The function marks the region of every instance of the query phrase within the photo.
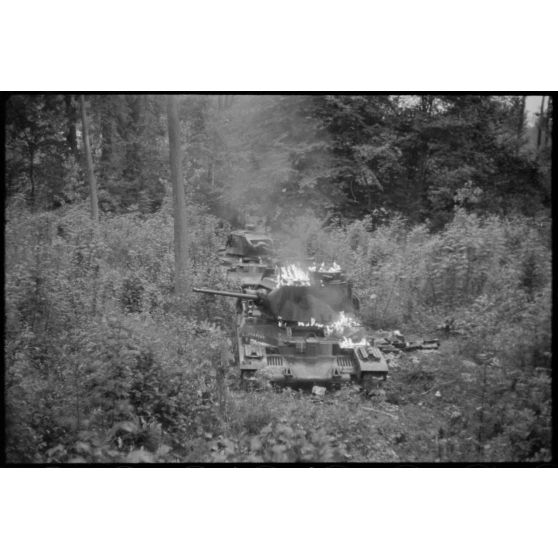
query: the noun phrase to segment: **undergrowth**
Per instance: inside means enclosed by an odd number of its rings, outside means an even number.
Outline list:
[[[353,413],[355,393],[342,393],[333,405],[320,405],[299,394],[240,395],[232,388],[236,376],[230,365],[232,306],[228,300],[189,293],[179,299],[173,294],[172,216],[167,202],[156,214],[104,216],[97,231],[91,226],[85,206],[34,215],[15,203],[7,208],[5,263],[6,323],[5,350],[6,449],[8,462],[301,461],[400,460],[523,460],[548,458],[550,450],[551,282],[550,220],[546,219],[480,217],[459,210],[444,231],[432,235],[425,226],[410,227],[400,218],[376,228],[368,219],[324,230],[312,216],[291,225],[288,232],[308,254],[322,261],[336,261],[346,269],[361,300],[361,320],[372,328],[394,328],[421,334],[442,334],[435,328],[444,323],[451,353],[429,369],[393,369],[390,397],[393,405],[419,405],[412,399],[450,371],[452,414],[437,416],[438,431],[425,438],[403,432],[371,431],[368,413]],[[191,245],[190,283],[228,288],[216,257],[227,232],[201,208],[188,204]]]

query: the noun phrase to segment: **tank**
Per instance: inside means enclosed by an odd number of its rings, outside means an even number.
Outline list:
[[[350,382],[358,382],[367,390],[379,388],[388,375],[388,366],[382,351],[367,340],[363,330],[353,316],[355,301],[350,283],[339,277],[323,281],[319,277],[309,285],[281,285],[269,290],[265,288],[251,289],[246,288],[241,292],[194,288],[199,293],[236,298],[235,334],[236,356],[243,385],[257,384],[261,381],[283,386],[312,385],[332,386]]]
[[[226,262],[237,263],[247,263],[251,262],[258,263],[270,263],[274,253],[273,241],[270,236],[264,233],[251,230],[238,230],[230,233],[226,242],[225,248],[221,249],[222,257]]]
[[[259,278],[268,273],[274,273],[274,251],[273,240],[267,234],[250,229],[244,230],[239,230],[231,232],[227,239],[225,248],[221,249],[220,259],[228,278],[239,285],[244,284],[258,284]]]

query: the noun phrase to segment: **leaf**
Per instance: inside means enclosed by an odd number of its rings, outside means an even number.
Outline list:
[[[261,440],[257,437],[253,437],[250,441],[250,449],[252,452],[256,452],[260,450],[262,448],[262,444]]]
[[[294,432],[292,428],[290,426],[283,424],[279,424],[276,429],[277,434],[288,438],[293,436]]]
[[[74,446],[76,452],[81,453],[88,453],[91,451],[91,447],[89,443],[78,441]]]
[[[266,426],[260,431],[260,435],[266,436],[266,435],[270,434],[272,430],[272,426],[271,423]]]
[[[163,444],[157,450],[156,455],[159,456],[164,456],[168,454],[171,450],[171,447],[167,445]]]
[[[64,452],[65,450],[63,445],[61,444],[59,444],[52,448],[51,448],[46,452],[49,457],[50,457],[57,453]]]
[[[156,463],[155,457],[152,453],[147,451],[143,449],[135,450],[130,452],[126,458],[126,463]]]
[[[116,434],[121,432],[134,434],[138,432],[138,426],[131,421],[123,421],[114,425],[111,429],[108,434],[109,439],[113,438]]]
[[[287,449],[287,446],[283,444],[277,444],[272,447],[273,454],[274,453],[280,455],[284,453]]]

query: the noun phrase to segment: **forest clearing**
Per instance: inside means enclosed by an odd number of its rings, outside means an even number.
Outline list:
[[[550,210],[552,97],[543,97],[536,119],[528,121],[524,96],[464,95],[44,95],[11,95],[6,102],[5,344],[6,462],[15,463],[79,464],[100,463],[431,463],[544,462],[552,460],[551,382],[552,218]],[[321,391],[264,385],[249,389],[242,385],[235,343],[235,320],[240,308],[234,299],[193,292],[194,287],[241,292],[223,265],[223,250],[232,232],[254,223],[274,239],[278,278],[287,263],[336,265],[344,272],[358,301],[358,323],[371,332],[402,332],[407,340],[439,338],[439,349],[383,352],[390,370],[378,393],[370,393],[355,381]]]

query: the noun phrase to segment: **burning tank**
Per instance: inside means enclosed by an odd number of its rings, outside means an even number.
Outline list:
[[[358,300],[353,296],[351,283],[346,280],[340,269],[309,269],[305,271],[294,265],[278,268],[273,286],[261,285],[254,289],[245,287],[242,292],[194,288],[195,292],[236,298],[236,329],[237,357],[243,384],[257,383],[262,380],[281,385],[309,384],[314,385],[329,385],[355,381],[361,383],[366,390],[377,388],[387,378],[388,367],[383,353],[367,341],[364,331],[354,316],[354,312],[358,307]]]
[[[256,231],[248,224],[246,230],[232,231],[227,240],[225,248],[221,249],[221,263],[224,267],[229,278],[238,283],[256,284],[264,274],[274,272],[273,262],[274,254],[273,240],[267,234]]]

